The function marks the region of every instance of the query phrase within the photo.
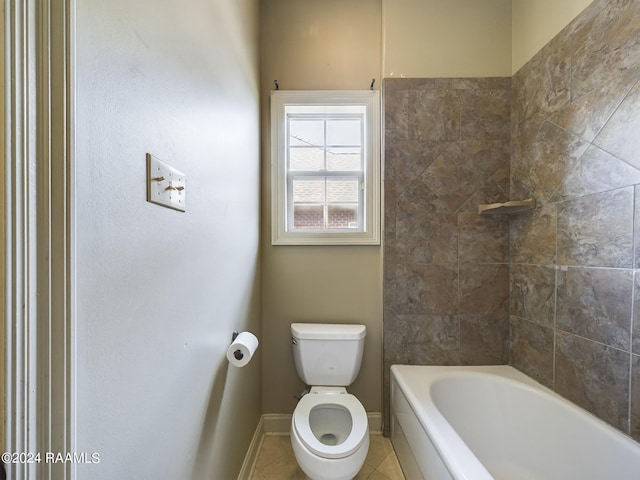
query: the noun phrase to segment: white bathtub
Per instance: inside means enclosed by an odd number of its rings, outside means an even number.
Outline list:
[[[442,367],[393,365],[391,369],[391,439],[407,480],[429,479],[482,480],[488,479],[531,480],[613,480],[640,479],[640,445],[628,437],[509,366],[463,367]]]

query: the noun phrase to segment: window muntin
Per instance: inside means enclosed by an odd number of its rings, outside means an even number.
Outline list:
[[[366,107],[358,105],[350,107],[348,114],[326,111],[322,113],[293,113],[285,106],[288,143],[286,147],[287,161],[287,220],[286,231],[291,232],[301,232],[312,230],[340,231],[345,230],[364,231],[364,165],[363,161]]]
[[[278,91],[272,93],[272,133],[273,161],[272,240],[274,244],[379,244],[379,200],[380,165],[379,156],[379,98],[377,92],[292,92]]]

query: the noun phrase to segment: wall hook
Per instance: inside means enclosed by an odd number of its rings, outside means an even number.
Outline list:
[[[238,349],[234,351],[233,354],[236,360],[240,360],[243,359],[244,356],[241,350],[239,349]],[[236,329],[232,334],[232,343],[238,337],[239,333]]]

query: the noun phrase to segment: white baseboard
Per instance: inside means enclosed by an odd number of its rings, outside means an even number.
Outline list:
[[[292,416],[291,414],[263,414],[264,424],[264,433],[277,435],[278,434],[285,435],[289,435],[290,431],[291,422]]]
[[[253,472],[260,448],[265,435],[289,435],[292,415],[290,414],[263,414],[257,426],[238,477],[237,480],[250,480],[251,476]],[[379,412],[367,412],[370,433],[379,435],[382,431],[382,414]]]
[[[378,433],[382,433],[382,412],[369,412],[367,413],[369,428],[369,432],[377,434]]]

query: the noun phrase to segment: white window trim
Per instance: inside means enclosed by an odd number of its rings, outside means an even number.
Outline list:
[[[272,245],[379,245],[381,225],[380,215],[381,191],[380,112],[380,96],[378,91],[277,91],[271,92],[271,151]],[[294,105],[325,105],[333,103],[347,105],[367,105],[367,115],[365,141],[365,194],[364,231],[358,232],[287,232],[286,177],[286,125],[285,106]]]

